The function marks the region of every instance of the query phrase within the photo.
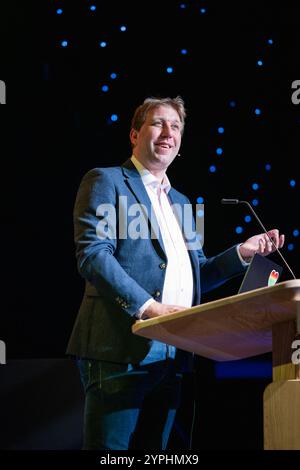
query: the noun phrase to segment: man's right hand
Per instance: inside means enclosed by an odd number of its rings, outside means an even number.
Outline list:
[[[152,318],[164,315],[169,313],[173,313],[181,310],[185,310],[187,308],[182,306],[174,305],[162,304],[156,301],[153,301],[149,306],[143,313],[141,317],[141,319]]]

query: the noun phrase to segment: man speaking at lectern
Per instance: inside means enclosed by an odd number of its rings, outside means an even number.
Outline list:
[[[188,247],[187,240],[173,209],[189,204],[188,198],[173,188],[166,174],[167,169],[179,152],[186,114],[183,99],[177,98],[147,98],[134,112],[130,133],[132,156],[121,167],[97,168],[89,171],[83,178],[78,191],[74,212],[76,253],[79,272],[86,281],[86,289],[66,353],[76,357],[85,391],[84,438],[83,449],[121,450],[134,448],[152,450],[166,449],[179,401],[183,362],[188,354],[171,346],[134,335],[130,329],[136,320],[160,316],[199,304],[201,292],[209,291],[244,271],[253,254],[267,255],[275,250],[265,233],[254,236],[214,257],[206,258],[201,248]],[[130,217],[130,208],[139,205],[145,223],[140,237],[132,236],[123,230]],[[277,247],[282,247],[285,238],[275,229],[268,232]]]

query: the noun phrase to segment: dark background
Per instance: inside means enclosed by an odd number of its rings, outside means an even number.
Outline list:
[[[205,253],[210,256],[261,231],[255,220],[245,224],[246,207],[240,206],[220,206],[221,197],[260,200],[256,210],[267,228],[278,227],[288,238],[282,252],[299,278],[299,237],[293,236],[293,231],[300,229],[298,210],[299,196],[299,143],[300,107],[291,102],[291,83],[299,77],[300,8],[294,1],[277,7],[271,2],[196,2],[192,1],[104,2],[96,1],[32,1],[1,5],[0,58],[0,77],[7,85],[7,104],[1,107],[1,168],[2,282],[0,339],[6,342],[8,361],[63,357],[83,292],[83,280],[77,275],[73,241],[72,211],[78,185],[85,172],[92,167],[118,165],[130,157],[129,132],[131,118],[135,108],[148,96],[183,96],[188,114],[181,153],[168,172],[172,184],[195,203],[198,196],[205,197]],[[196,394],[195,445],[199,448],[262,448],[262,432],[252,432],[261,427],[261,397],[263,389],[270,380],[271,356],[255,358],[258,372],[262,361],[270,366],[262,377],[252,371],[247,378],[247,360],[242,378],[217,379],[214,362],[198,357],[195,362],[197,375],[186,379],[185,403],[190,402],[189,391],[194,379]],[[187,405],[180,410],[176,433],[171,445],[186,445],[188,424],[192,415],[191,405]],[[203,298],[207,301],[236,293],[242,280],[236,279]],[[245,229],[240,235],[235,232],[237,224]],[[110,120],[112,112],[120,118],[114,123]],[[107,47],[99,48],[100,40],[107,40]],[[106,94],[100,89],[103,84],[110,86]],[[60,47],[61,40],[68,40],[68,47]],[[165,73],[168,66],[175,68],[172,74]],[[223,155],[215,154],[218,147],[223,147]],[[258,192],[252,189],[252,183],[259,183]],[[224,134],[217,133],[218,126],[224,126]],[[210,165],[216,165],[216,173],[209,172]],[[118,73],[115,81],[110,78],[111,72]],[[56,14],[57,8],[63,8],[63,15]],[[126,25],[127,31],[120,32],[120,25]],[[271,165],[271,171],[264,170],[266,163]],[[290,186],[290,179],[297,181],[295,187]],[[285,270],[282,280],[291,277]],[[255,108],[261,109],[261,115],[255,115]],[[89,5],[96,5],[96,11],[89,10]],[[263,60],[263,67],[256,65],[259,59]],[[271,258],[280,263],[278,254]]]

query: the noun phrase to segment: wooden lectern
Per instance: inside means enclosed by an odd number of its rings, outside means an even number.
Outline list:
[[[174,313],[143,321],[137,321],[132,328],[133,333],[145,337],[158,340],[217,361],[229,361],[241,359],[272,351],[273,382],[266,387],[264,394],[264,448],[270,450],[280,449],[285,450],[300,449],[300,383],[299,364],[292,364],[292,343],[300,333],[300,279],[279,283],[273,286],[259,289],[207,303]]]

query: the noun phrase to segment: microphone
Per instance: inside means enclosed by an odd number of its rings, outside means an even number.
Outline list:
[[[282,254],[276,246],[273,240],[269,235],[266,229],[256,213],[249,202],[247,201],[240,200],[236,199],[227,199],[223,198],[221,201],[222,204],[246,204],[262,228],[265,234],[266,234],[273,246],[276,250],[280,256],[285,265],[288,269],[294,279],[296,279],[296,277],[292,270],[285,259]]]

